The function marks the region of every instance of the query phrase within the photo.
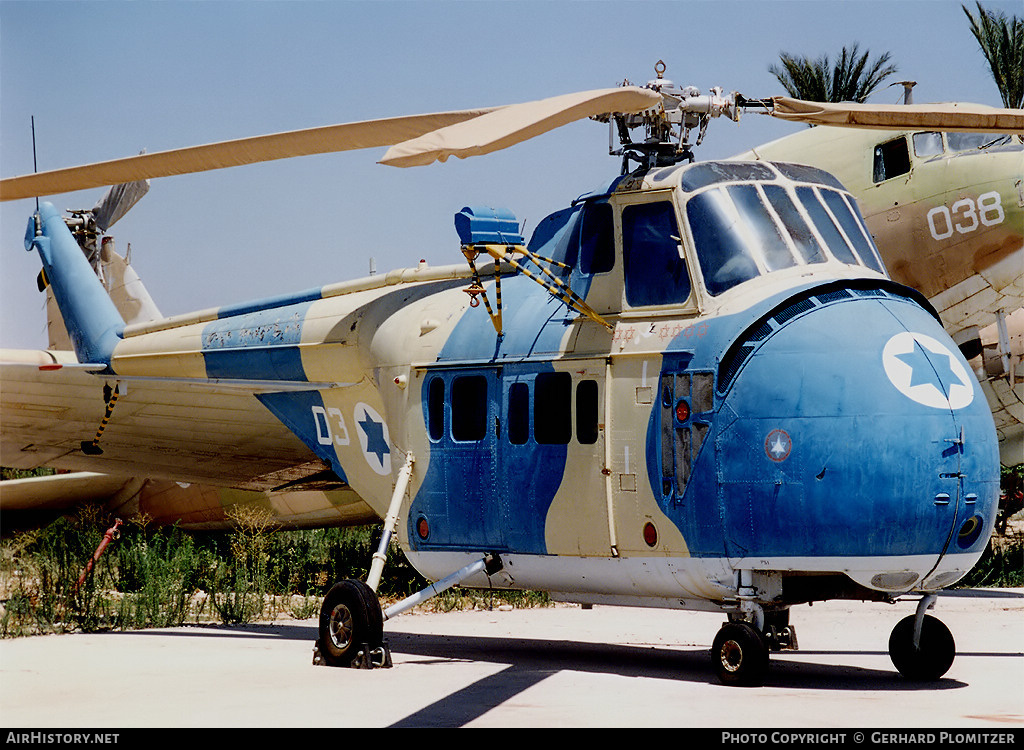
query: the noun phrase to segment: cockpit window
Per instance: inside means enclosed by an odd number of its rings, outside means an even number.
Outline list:
[[[908,173],[910,169],[910,158],[906,138],[902,137],[877,145],[874,151],[873,180],[877,183]]]
[[[686,214],[706,289],[712,295],[718,295],[739,284],[763,274],[794,266],[826,262],[832,256],[844,264],[866,266],[883,273],[882,266],[867,231],[845,193],[823,186],[796,186],[795,194],[780,184],[758,184],[723,185],[702,191],[686,202]]]
[[[851,209],[846,199],[842,194],[829,190],[820,190],[821,194],[832,214],[838,222],[862,264],[880,272],[882,271],[881,265],[861,223]]]
[[[825,241],[828,248],[837,259],[844,263],[857,266],[858,261],[820,199],[818,191],[810,187],[798,187],[796,192],[799,200],[810,216],[815,227]]]
[[[970,133],[950,132],[945,135],[950,151],[968,151],[1009,143],[1011,139],[1010,134],[986,133]]]
[[[682,176],[681,185],[683,190],[689,192],[720,182],[730,182],[756,180],[776,180],[776,175],[767,165],[756,162],[706,162],[691,166]]]
[[[675,304],[685,302],[690,295],[691,287],[673,204],[668,201],[626,205],[622,211],[623,250],[626,300],[632,306]]]
[[[752,254],[753,246],[749,239],[753,230],[730,197],[728,189],[720,187],[696,195],[687,202],[687,214],[706,288],[711,295],[718,295],[738,284],[758,276],[760,272]]]
[[[761,197],[757,186],[748,184],[730,187],[728,191],[738,210],[747,220],[750,230],[749,239],[759,252],[765,269],[769,272],[796,265],[796,261],[777,224],[767,210]]]
[[[815,167],[799,164],[773,162],[774,166],[785,176],[799,182],[810,182],[821,183],[841,190],[846,188],[831,174]]]
[[[817,263],[826,261],[826,257],[817,238],[808,224],[798,210],[790,195],[783,187],[776,185],[765,185],[763,189],[770,204],[788,231],[798,253],[806,263]]]
[[[922,132],[913,134],[913,142],[914,152],[917,157],[925,157],[943,154],[943,146],[941,134],[937,132]]]

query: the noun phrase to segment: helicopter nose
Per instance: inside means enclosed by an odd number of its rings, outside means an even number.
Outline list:
[[[984,550],[997,511],[999,471],[998,448],[991,412],[967,364],[935,318],[912,299],[893,292],[843,289],[800,298],[751,329],[731,347],[720,367],[719,392],[726,390],[721,412],[724,426],[715,439],[715,454],[727,554],[741,561],[732,567],[758,567],[764,560],[786,569],[841,571],[870,589],[896,591],[947,586],[968,572]]]

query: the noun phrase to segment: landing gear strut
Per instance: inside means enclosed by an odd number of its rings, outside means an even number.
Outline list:
[[[924,596],[919,604],[915,615],[907,616],[894,627],[889,640],[889,654],[894,665],[905,678],[917,681],[935,681],[943,676],[951,666],[955,657],[955,645],[953,637],[948,628],[940,620],[924,613],[934,604],[935,595]]]

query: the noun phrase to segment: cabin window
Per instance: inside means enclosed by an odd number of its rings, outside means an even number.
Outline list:
[[[486,433],[487,417],[487,378],[480,375],[455,377],[451,389],[451,422],[452,438],[457,441],[478,441],[483,439]]]
[[[428,430],[430,438],[436,441],[441,439],[444,434],[444,392],[445,388],[444,379],[440,377],[435,377],[430,380],[428,388]]]
[[[943,154],[943,144],[941,134],[937,132],[914,133],[913,138],[914,153],[918,157],[926,157]]]
[[[529,436],[529,388],[526,382],[515,382],[509,388],[507,417],[508,427],[508,435],[510,443],[516,445],[521,445],[527,443]]]
[[[578,383],[576,390],[576,431],[577,441],[581,444],[593,444],[597,442],[598,434],[598,386],[595,380],[583,380]]]
[[[904,136],[876,146],[874,153],[873,178],[876,183],[909,173],[910,169],[910,160],[907,142]]]
[[[579,263],[580,271],[585,274],[605,273],[613,269],[615,257],[613,219],[611,205],[606,202],[586,203],[580,220]]]
[[[625,206],[622,213],[623,246],[626,300],[632,306],[675,304],[684,302],[689,298],[691,287],[673,203],[663,201]]]
[[[572,379],[570,374],[566,372],[558,373],[542,373],[537,375],[534,388],[534,436],[538,444],[567,444],[571,437],[572,424],[571,419],[572,387]]]

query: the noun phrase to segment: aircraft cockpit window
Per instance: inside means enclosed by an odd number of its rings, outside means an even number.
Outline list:
[[[819,197],[818,191],[810,187],[798,187],[796,192],[799,200],[807,211],[815,227],[825,242],[827,247],[838,260],[849,265],[858,265],[858,261]]]
[[[626,299],[630,306],[662,305],[686,302],[690,295],[691,286],[673,202],[667,201],[626,205],[622,211],[622,225]]]
[[[823,198],[859,257],[862,264],[882,273],[881,264],[867,235],[862,224],[851,209],[846,199],[842,194],[829,190],[822,190],[821,194]]]
[[[783,187],[776,185],[762,186],[770,205],[787,229],[797,251],[806,263],[816,263],[825,261],[826,257],[817,238],[803,216],[797,208],[790,195]]]
[[[605,273],[613,269],[615,257],[615,250],[612,209],[609,203],[603,201],[585,204],[580,220],[579,253],[580,271],[585,274]]]
[[[842,190],[845,189],[835,176],[818,168],[806,165],[781,162],[773,162],[774,166],[785,176],[797,182],[808,182],[819,183]]]
[[[689,192],[720,182],[731,182],[755,180],[776,180],[776,174],[765,164],[754,162],[707,162],[693,165],[682,174],[681,185],[683,190]]]
[[[994,146],[1010,143],[1012,138],[1011,134],[987,133],[950,132],[945,134],[950,151],[970,151],[988,148]]]
[[[944,149],[941,134],[937,132],[922,132],[913,134],[913,140],[914,152],[917,157],[927,157],[942,154]]]
[[[910,158],[906,138],[901,137],[876,146],[874,152],[873,179],[876,183],[909,173],[910,169]]]
[[[756,225],[750,222],[730,196],[733,189],[719,187],[696,195],[687,202],[687,215],[706,289],[712,295],[718,295],[734,286],[760,275],[760,270],[751,252],[758,241],[756,234]]]
[[[750,226],[752,239],[756,241],[764,267],[769,272],[796,265],[796,261],[777,224],[770,213],[768,212],[756,186],[747,184],[729,187],[728,193]]]

